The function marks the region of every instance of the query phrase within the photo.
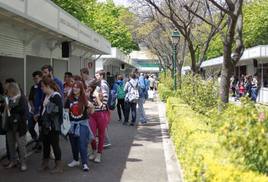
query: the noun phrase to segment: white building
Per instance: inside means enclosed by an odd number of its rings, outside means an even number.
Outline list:
[[[88,67],[92,76],[95,74],[95,63],[92,58],[92,55],[101,54],[111,54],[111,45],[107,40],[80,22],[55,4],[48,0],[0,0],[0,81],[2,82],[7,78],[14,78],[19,83],[26,93],[32,84],[32,72],[40,69],[42,65],[49,64],[53,66],[55,75],[63,80],[64,72],[69,71],[75,74],[79,74],[82,67]]]
[[[257,73],[260,76],[261,80],[261,88],[259,92],[258,99],[257,101],[261,103],[268,103],[268,45],[261,45],[255,47],[249,48],[245,50],[242,57],[241,58],[234,71],[235,76],[239,77],[238,78],[242,75],[253,75]],[[219,73],[221,69],[221,66],[223,62],[223,58],[222,56],[203,62],[201,66],[204,70],[206,75],[209,75],[215,73]],[[184,72],[190,70],[190,67],[184,67],[183,70]]]
[[[128,74],[132,71],[131,70],[135,68],[135,66],[131,64],[131,61],[130,56],[126,55],[121,51],[117,48],[112,48],[111,50],[111,54],[109,55],[102,55],[96,62],[96,71],[103,70],[105,70],[106,73],[109,72],[111,76],[115,76],[119,74],[126,75],[124,74]]]
[[[160,71],[159,61],[156,55],[152,53],[149,49],[144,46],[140,45],[140,51],[133,51],[130,55],[132,64],[136,66],[140,72],[149,73],[159,73]]]

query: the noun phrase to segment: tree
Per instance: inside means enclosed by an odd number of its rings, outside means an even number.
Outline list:
[[[243,8],[243,34],[245,47],[247,48],[259,45],[263,45],[268,44],[268,36],[267,32],[268,28],[268,1],[266,0],[257,0],[247,3],[245,1],[245,5]],[[212,41],[209,47],[209,49],[207,55],[208,59],[220,56],[224,55],[223,54],[223,46],[220,33],[219,33]]]
[[[207,10],[211,12],[210,10],[215,7],[219,10],[214,13],[226,13],[227,17],[223,24],[226,25],[226,28],[222,29],[220,33],[221,33],[224,50],[223,57],[223,62],[221,71],[220,94],[221,101],[224,103],[229,103],[229,95],[230,79],[233,74],[236,65],[240,59],[243,54],[244,50],[243,35],[243,14],[242,12],[243,0],[227,0],[223,1],[213,0],[203,0],[206,5]],[[219,26],[199,15],[195,12],[188,10],[193,14],[201,20],[206,23],[212,26]]]
[[[198,73],[202,63],[206,58],[206,53],[208,49],[211,40],[221,28],[221,23],[224,17],[224,13],[213,14],[209,11],[206,10],[206,4],[200,1],[166,0],[161,1],[147,0],[142,1],[140,0],[136,0],[141,4],[149,9],[150,9],[164,18],[168,19],[172,23],[174,27],[178,29],[186,41],[190,56],[191,60],[191,69],[194,74]],[[202,25],[202,21],[192,13],[198,14],[202,17],[209,17],[210,20],[213,21],[213,25],[211,24],[206,25]]]
[[[243,37],[242,30],[243,32],[243,11],[242,13],[243,0],[226,0],[221,3],[215,0],[208,0],[221,11],[227,13],[227,18],[226,22],[227,26],[225,31],[222,32],[222,36],[224,48],[223,61],[221,74],[220,91],[220,95],[222,103],[229,103],[229,97],[230,79],[233,74],[236,65],[240,59],[243,54],[244,50]]]
[[[82,22],[90,27],[95,31],[103,35],[106,39],[110,41],[113,47],[117,47],[126,53],[130,53],[133,50],[137,50],[138,46],[133,39],[132,34],[129,27],[124,21],[126,17],[133,17],[133,14],[127,9],[123,7],[115,5],[112,0],[105,2],[98,2],[95,0],[53,0],[54,2]]]
[[[173,71],[173,63],[172,65],[173,59],[173,46],[171,38],[172,31],[174,30],[173,25],[166,19],[160,18],[153,14],[151,14],[150,17],[148,15],[143,22],[140,22],[141,26],[136,30],[137,39],[148,47],[158,58],[160,66],[165,69],[170,69],[168,70]],[[180,89],[181,85],[181,72],[183,64],[184,64],[186,52],[186,43],[184,39],[181,42],[180,46],[176,46],[176,53],[177,51],[176,60],[176,71],[178,78],[178,86]],[[143,19],[142,16],[141,19]]]

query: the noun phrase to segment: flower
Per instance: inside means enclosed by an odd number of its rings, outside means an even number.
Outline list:
[[[258,120],[259,122],[263,122],[265,119],[265,114],[266,113],[263,112],[259,113]]]

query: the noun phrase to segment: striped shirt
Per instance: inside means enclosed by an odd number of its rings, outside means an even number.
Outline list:
[[[90,99],[94,106],[95,110],[95,112],[97,112],[108,111],[108,107],[107,106],[108,102],[108,98],[109,94],[105,91],[102,89],[101,88],[100,95],[101,105],[98,105],[97,101],[95,96],[92,96],[91,99]]]

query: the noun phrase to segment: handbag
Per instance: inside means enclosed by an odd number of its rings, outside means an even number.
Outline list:
[[[61,126],[61,131],[62,135],[66,136],[68,133],[71,127],[71,124],[69,116],[69,112],[67,110],[63,110],[63,122]]]
[[[8,119],[10,118],[9,114],[10,116],[10,113],[7,109],[6,107],[4,108],[2,113],[0,113],[0,135],[4,135],[7,133],[8,123]]]
[[[7,121],[6,123],[7,119],[6,114],[5,112],[1,113],[0,114],[0,135],[5,135],[7,132]]]

